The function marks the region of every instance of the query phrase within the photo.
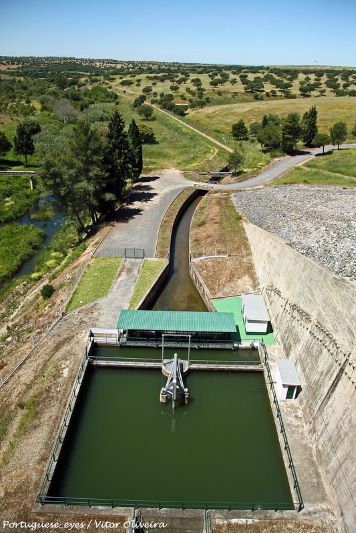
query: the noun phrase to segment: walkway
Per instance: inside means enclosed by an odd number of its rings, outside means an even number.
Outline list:
[[[113,286],[108,296],[97,302],[99,308],[97,312],[97,319],[95,323],[95,327],[115,328],[116,326],[120,310],[128,308],[139,273],[142,262],[142,260],[136,259],[126,259],[123,268],[115,281]]]
[[[168,169],[156,176],[142,177],[135,187],[130,195],[131,203],[120,209],[116,223],[96,252],[96,256],[124,256],[125,248],[141,248],[145,250],[145,257],[154,257],[159,228],[164,213],[174,199],[185,187],[194,185],[193,183],[185,178],[180,171],[173,169]]]

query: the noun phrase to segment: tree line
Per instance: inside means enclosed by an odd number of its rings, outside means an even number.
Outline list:
[[[28,155],[33,154],[36,148],[42,164],[40,172],[41,180],[45,188],[55,199],[60,209],[69,218],[76,221],[81,231],[86,232],[89,227],[96,224],[100,219],[113,214],[118,204],[122,202],[133,181],[140,176],[143,166],[142,144],[140,132],[134,120],[132,120],[126,132],[125,123],[119,112],[115,111],[109,121],[107,132],[101,132],[85,120],[79,120],[72,127],[60,130],[52,126],[43,126],[42,131],[38,121],[26,121],[19,124],[14,139],[14,152],[24,156],[26,166]],[[11,144],[3,133],[0,133],[0,152],[5,153],[11,148]]]
[[[285,118],[281,118],[277,115],[271,114],[264,115],[262,121],[252,123],[248,129],[245,123],[242,119],[232,125],[231,132],[233,139],[241,141],[251,139],[256,139],[261,144],[262,148],[269,151],[280,150],[286,153],[291,153],[296,149],[297,145],[301,140],[306,147],[321,146],[330,143],[338,146],[346,140],[348,133],[346,123],[341,121],[336,123],[330,128],[329,132],[320,132],[318,127],[317,120],[318,113],[315,105],[313,106],[301,116],[295,112],[289,113]],[[356,123],[351,133],[356,136]]]

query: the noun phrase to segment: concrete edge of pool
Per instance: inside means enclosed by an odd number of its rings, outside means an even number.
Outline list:
[[[279,444],[284,466],[288,480],[293,503],[278,505],[274,502],[262,504],[256,502],[212,501],[181,501],[161,500],[157,501],[147,500],[127,500],[111,498],[81,498],[48,496],[49,491],[58,462],[76,406],[77,400],[80,395],[81,387],[89,366],[93,363],[88,356],[91,352],[90,345],[80,366],[58,434],[37,500],[42,505],[59,504],[72,506],[76,505],[118,507],[135,507],[193,509],[200,509],[209,508],[213,509],[256,510],[289,510],[294,509],[300,511],[304,506],[296,474],[275,391],[271,374],[269,369],[267,352],[263,346],[260,347],[260,355],[263,360],[263,364],[259,364],[253,369],[264,373],[264,382],[270,402],[270,407]],[[241,371],[241,365],[224,369],[215,364],[213,370],[230,370]],[[252,371],[251,366],[246,365],[243,370]]]

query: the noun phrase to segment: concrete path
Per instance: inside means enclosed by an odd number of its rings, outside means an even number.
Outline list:
[[[108,235],[98,249],[95,255],[100,256],[125,256],[125,248],[139,248],[145,250],[145,257],[154,257],[159,228],[163,215],[170,204],[179,193],[185,187],[194,185],[191,181],[187,179],[177,169],[169,169],[155,176],[142,177],[135,186],[130,196],[131,200],[130,204],[119,210],[117,221]]]
[[[113,286],[108,296],[102,299],[97,303],[99,307],[97,314],[97,327],[115,328],[120,310],[128,308],[139,273],[142,264],[142,260],[134,259],[126,259],[120,274],[115,281]]]
[[[263,185],[274,179],[279,177],[291,169],[303,163],[318,154],[322,153],[322,148],[313,148],[300,154],[293,156],[286,156],[279,159],[274,162],[264,170],[261,171],[257,176],[241,182],[240,183],[215,185],[209,184],[202,184],[198,182],[194,182],[195,186],[207,185],[209,189],[218,190],[242,190]],[[341,146],[343,149],[350,148],[356,148],[356,144],[345,144]],[[324,151],[335,149],[333,146],[326,146]]]

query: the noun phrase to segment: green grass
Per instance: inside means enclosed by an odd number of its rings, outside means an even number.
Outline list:
[[[352,178],[342,177],[338,175],[333,175],[318,169],[312,169],[304,168],[302,166],[294,169],[283,176],[274,180],[268,184],[268,186],[289,185],[294,184],[317,185],[333,185],[355,187],[356,185],[356,180]]]
[[[9,176],[0,176],[0,222],[7,222],[12,221],[24,215],[28,211],[29,211],[38,197],[38,192],[30,189],[29,178],[24,176]]]
[[[154,129],[158,144],[143,146],[144,166],[144,172],[152,172],[163,169],[175,167],[183,170],[202,171],[218,170],[227,164],[228,153],[193,131],[180,124],[173,119],[157,111],[154,112],[155,120],[145,121],[138,115],[131,105],[135,95],[124,94],[120,93],[120,104],[116,107],[122,115],[128,126],[133,118],[138,124],[143,123]]]
[[[335,173],[340,174],[347,176],[356,177],[356,149],[350,149],[348,150],[336,150],[323,156],[316,157],[307,162],[305,166],[315,169],[322,170]]]
[[[68,312],[107,295],[115,279],[119,269],[123,261],[123,258],[103,257],[99,257],[93,259],[82,276],[79,284],[69,301],[66,307],[66,312]]]
[[[161,273],[168,263],[168,261],[163,259],[144,259],[142,267],[140,271],[129,306],[130,309],[135,309],[138,305],[146,293],[150,288],[159,275]]]
[[[312,105],[316,105],[318,112],[318,123],[320,131],[328,131],[331,126],[338,121],[345,121],[350,132],[355,122],[356,108],[356,98],[348,97],[313,97],[309,98],[299,98],[292,100],[285,99],[277,100],[251,101],[252,102],[224,105],[217,105],[208,107],[198,110],[191,111],[186,120],[193,125],[214,136],[219,140],[223,140],[224,135],[228,144],[232,146],[231,127],[233,123],[241,119],[245,121],[247,125],[257,121],[261,121],[264,114],[272,113],[282,117],[291,112],[297,112],[302,114],[309,109]],[[350,140],[353,140],[350,134]]]
[[[18,271],[23,263],[32,256],[45,238],[45,233],[32,225],[21,225],[17,223],[12,223],[0,226],[0,248],[1,252],[0,259],[0,285]]]

